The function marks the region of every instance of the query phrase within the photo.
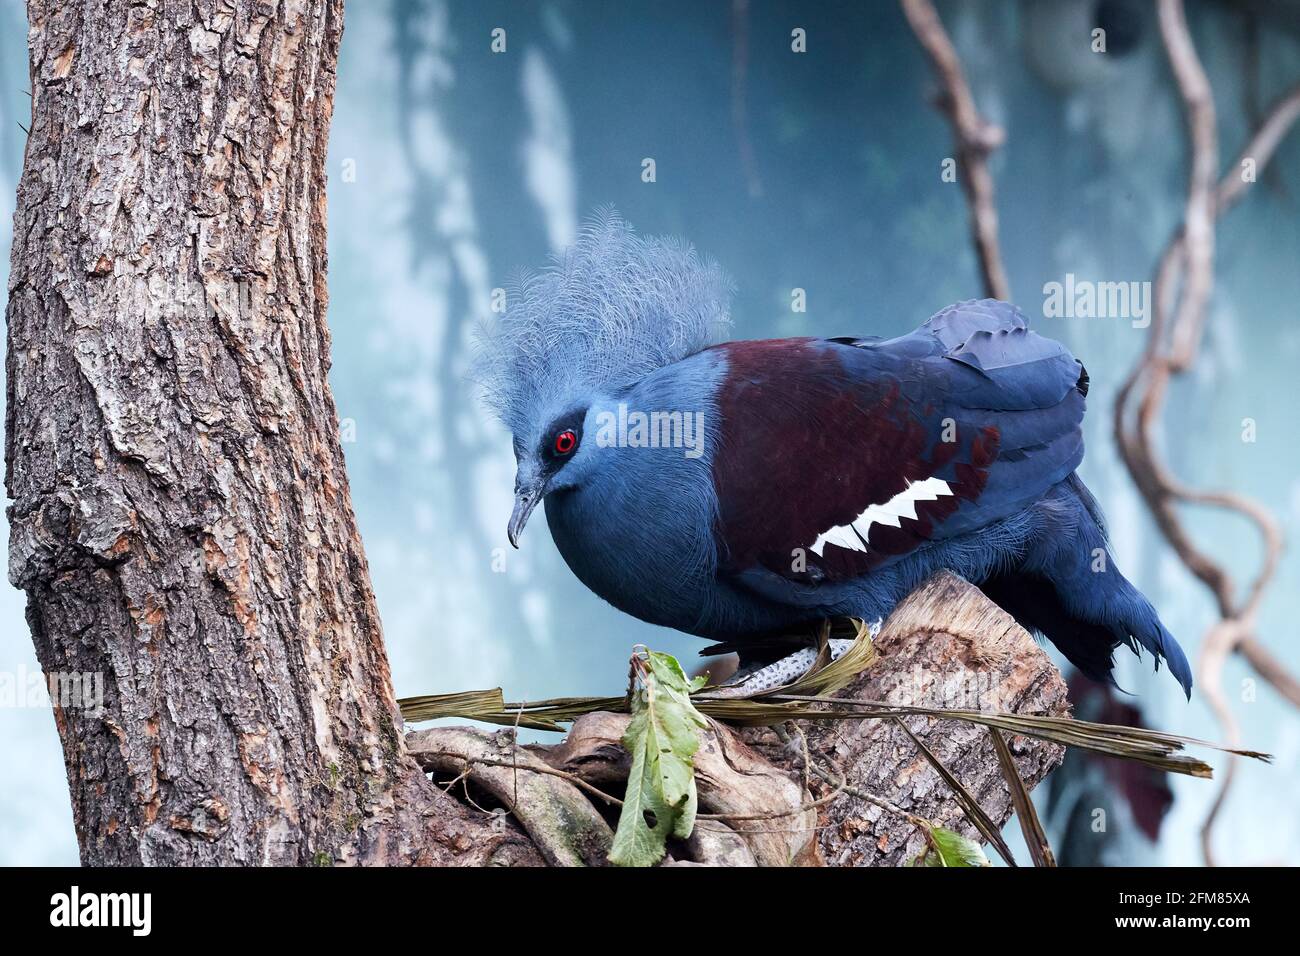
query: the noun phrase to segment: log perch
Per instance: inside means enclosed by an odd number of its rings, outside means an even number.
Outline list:
[[[1062,716],[1069,713],[1066,682],[1032,637],[978,589],[955,575],[944,573],[932,578],[897,607],[875,641],[881,659],[836,696],[905,704]],[[977,839],[979,834],[966,819],[950,790],[904,730],[889,720],[867,719],[800,723],[813,761],[839,769],[853,786],[881,796],[905,810]],[[925,846],[924,834],[904,818],[843,793],[823,809],[818,843],[826,864],[838,866],[896,866],[913,860]],[[962,783],[996,824],[1004,825],[1012,813],[1011,800],[987,730],[964,722],[918,716],[905,718],[908,727]],[[1056,744],[1014,735],[1008,741],[1022,779],[1031,790],[1061,763],[1065,749]],[[800,760],[766,728],[739,732],[772,762],[793,768]],[[813,780],[813,797],[831,792],[829,785]]]
[[[669,845],[667,864],[893,866],[911,863],[926,848],[925,834],[906,814],[924,818],[979,840],[950,789],[904,729],[889,719],[790,722],[785,738],[772,728],[734,730],[713,722],[703,734],[695,765],[701,815],[690,841]],[[892,703],[1060,716],[1069,713],[1066,683],[1041,648],[1011,617],[963,579],[944,572],[929,580],[897,607],[875,641],[880,658],[836,697]],[[628,717],[598,712],[578,719],[562,744],[513,747],[509,731],[488,732],[459,727],[423,730],[406,735],[407,749],[426,770],[444,779],[460,779],[507,808],[550,865],[599,863],[618,811],[597,794],[621,795],[631,760],[619,743]],[[906,718],[907,727],[964,785],[996,825],[1006,824],[1013,804],[987,729],[961,722],[918,716]],[[1036,739],[1011,735],[1008,741],[1022,780],[1031,790],[1063,760],[1063,747]],[[805,752],[813,765],[829,772],[835,785],[805,770]],[[851,791],[866,791],[896,809],[873,805]]]

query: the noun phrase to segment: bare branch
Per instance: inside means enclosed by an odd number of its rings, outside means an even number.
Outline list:
[[[1158,264],[1154,285],[1153,317],[1143,354],[1118,393],[1113,423],[1120,454],[1165,538],[1191,572],[1213,592],[1221,617],[1204,638],[1197,668],[1199,687],[1223,728],[1228,746],[1238,744],[1238,726],[1221,686],[1222,669],[1228,655],[1239,650],[1261,676],[1294,705],[1300,706],[1300,683],[1252,636],[1262,595],[1275,574],[1283,546],[1281,527],[1267,508],[1236,493],[1198,490],[1184,485],[1157,456],[1153,430],[1160,418],[1172,379],[1193,367],[1199,353],[1213,281],[1215,219],[1237,201],[1251,182],[1240,174],[1243,160],[1252,159],[1260,171],[1300,115],[1300,86],[1275,103],[1262,124],[1216,187],[1218,148],[1212,91],[1188,31],[1181,0],[1160,0],[1158,7],[1161,32],[1187,118],[1191,160],[1184,222],[1171,238]],[[1252,522],[1260,533],[1264,554],[1259,573],[1240,599],[1230,571],[1194,543],[1177,512],[1179,503],[1203,504],[1239,513]],[[1213,863],[1211,830],[1234,777],[1234,764],[1230,761],[1216,801],[1201,830],[1206,862]],[[1134,396],[1138,397],[1136,415],[1130,415]]]
[[[901,6],[918,40],[934,66],[942,90],[938,103],[952,125],[957,149],[958,174],[970,209],[972,234],[987,296],[1008,301],[1011,295],[1002,260],[998,238],[998,218],[993,180],[987,165],[988,155],[1003,144],[1005,135],[1001,127],[984,119],[977,110],[959,58],[933,5],[927,0],[901,0]]]
[[[1158,7],[1160,29],[1187,115],[1192,158],[1184,225],[1185,278],[1175,324],[1171,332],[1173,337],[1174,371],[1184,371],[1193,359],[1200,342],[1206,308],[1213,284],[1214,239],[1213,218],[1214,188],[1218,163],[1218,149],[1215,110],[1210,84],[1197,56],[1185,19],[1182,0],[1159,0]]]

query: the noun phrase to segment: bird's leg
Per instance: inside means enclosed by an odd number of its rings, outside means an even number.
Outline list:
[[[804,647],[771,663],[741,667],[729,681],[710,693],[723,697],[748,697],[763,693],[792,683],[807,673],[816,661],[820,650],[819,642],[817,646]],[[854,642],[855,638],[826,638],[831,662],[840,658]],[[883,622],[879,618],[868,626],[870,638],[874,640],[880,632]],[[819,633],[826,625],[819,625]]]

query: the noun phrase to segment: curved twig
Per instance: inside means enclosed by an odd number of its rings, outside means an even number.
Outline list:
[[[1005,135],[1001,127],[983,118],[977,110],[959,58],[930,0],[901,0],[902,9],[912,29],[935,69],[941,88],[938,106],[947,116],[952,126],[957,149],[958,174],[970,208],[972,234],[986,293],[990,297],[1009,301],[1011,295],[998,242],[998,217],[994,195],[994,183],[987,164],[988,155],[1003,144]]]
[[[1243,160],[1254,159],[1257,172],[1265,166],[1300,114],[1300,86],[1275,103],[1232,167],[1217,182],[1218,148],[1212,92],[1188,31],[1181,0],[1160,0],[1158,7],[1161,33],[1187,117],[1191,162],[1184,222],[1171,238],[1157,266],[1153,292],[1153,318],[1143,353],[1118,393],[1113,422],[1119,453],[1162,533],[1184,564],[1214,594],[1220,619],[1206,634],[1197,664],[1198,682],[1231,747],[1239,745],[1238,726],[1221,686],[1223,664],[1232,652],[1240,652],[1264,679],[1294,705],[1300,706],[1300,683],[1252,636],[1258,607],[1278,565],[1283,545],[1280,524],[1264,506],[1235,493],[1194,489],[1182,483],[1156,454],[1152,428],[1159,420],[1171,380],[1191,369],[1199,353],[1213,281],[1215,220],[1237,201],[1250,183],[1239,174]],[[1228,570],[1193,542],[1176,508],[1181,503],[1200,504],[1236,512],[1250,520],[1261,534],[1264,556],[1260,571],[1241,597]],[[1235,776],[1231,758],[1213,806],[1202,827],[1202,847],[1207,863],[1213,864],[1211,830]],[[1136,395],[1137,409],[1130,422],[1131,403]]]

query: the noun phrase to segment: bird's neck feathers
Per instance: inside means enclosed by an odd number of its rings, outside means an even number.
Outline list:
[[[584,583],[626,611],[651,621],[681,620],[669,616],[672,609],[649,600],[638,583],[648,579],[674,581],[672,601],[690,603],[701,582],[708,579],[717,561],[713,532],[718,515],[711,469],[720,434],[716,393],[726,367],[719,353],[709,349],[649,375],[633,388],[593,404],[584,425],[584,442],[589,441],[590,463],[571,487],[546,497],[547,522],[562,556]],[[634,431],[638,421],[658,424],[639,434]]]

